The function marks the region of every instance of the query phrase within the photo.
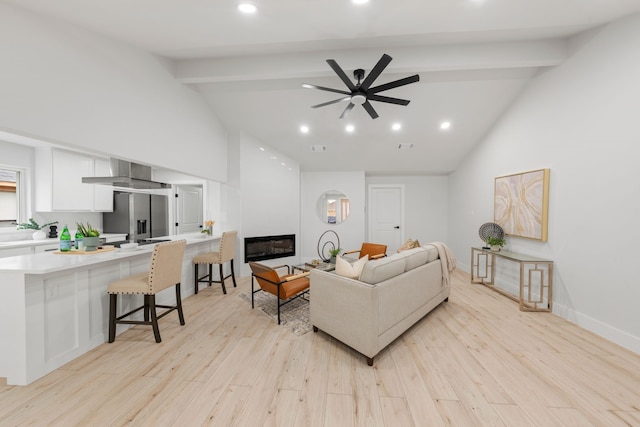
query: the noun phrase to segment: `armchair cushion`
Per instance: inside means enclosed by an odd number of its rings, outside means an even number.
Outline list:
[[[368,260],[368,255],[366,255],[361,258],[353,263],[348,262],[348,261],[341,257],[336,257],[336,264],[335,273],[341,276],[356,279],[358,279],[364,267]]]
[[[249,264],[258,283],[263,290],[278,297],[278,287],[280,287],[280,299],[284,300],[288,299],[309,287],[309,283],[308,272],[294,275],[290,274],[280,276],[275,269],[255,262]]]

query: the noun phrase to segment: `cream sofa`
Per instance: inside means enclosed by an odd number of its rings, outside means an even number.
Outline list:
[[[442,302],[447,301],[450,293],[449,274],[455,266],[455,260],[443,244],[434,244],[407,250],[382,259],[366,262],[358,280],[342,277],[333,272],[312,270],[310,274],[310,319],[314,332],[321,330],[346,344],[367,357],[367,363],[371,366],[376,355],[399,336]]]

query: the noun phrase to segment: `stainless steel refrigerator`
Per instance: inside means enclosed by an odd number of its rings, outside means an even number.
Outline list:
[[[103,213],[103,233],[128,233],[127,239],[133,241],[138,241],[154,237],[168,236],[168,196],[140,193],[114,192],[114,211]]]

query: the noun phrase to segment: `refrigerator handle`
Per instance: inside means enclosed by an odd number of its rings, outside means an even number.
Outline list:
[[[138,235],[147,233],[147,221],[145,220],[137,220],[137,233]]]

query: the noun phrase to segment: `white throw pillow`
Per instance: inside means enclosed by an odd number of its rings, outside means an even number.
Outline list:
[[[341,257],[336,257],[336,264],[335,273],[341,276],[350,278],[354,279],[358,279],[364,267],[368,260],[368,255],[366,255],[361,258],[352,264],[347,261]]]

